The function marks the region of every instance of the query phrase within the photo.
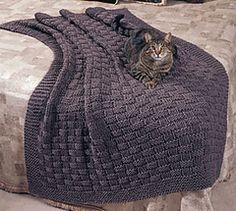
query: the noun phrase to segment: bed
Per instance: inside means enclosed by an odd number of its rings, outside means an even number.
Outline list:
[[[82,12],[88,7],[101,6],[107,8],[128,8],[131,12],[151,25],[165,32],[171,31],[173,35],[193,43],[202,48],[220,61],[224,66],[227,72],[229,79],[228,113],[227,126],[227,137],[223,163],[221,171],[221,175],[215,186],[219,182],[227,180],[233,167],[236,135],[235,129],[236,119],[235,113],[236,109],[236,97],[235,93],[236,89],[236,51],[235,47],[236,43],[236,2],[232,0],[223,1],[218,0],[207,2],[203,4],[189,4],[181,2],[168,1],[168,5],[163,7],[157,7],[149,5],[121,3],[115,6],[96,2],[70,1],[50,1],[50,8],[47,1],[40,1],[33,4],[27,0],[20,1],[10,1],[6,3],[0,3],[1,19],[1,23],[19,19],[33,18],[34,13],[41,11],[56,16],[61,8],[69,9],[74,12]],[[28,192],[24,155],[24,120],[27,107],[27,103],[32,92],[47,71],[53,59],[53,55],[50,49],[40,42],[30,37],[1,30],[0,43],[0,159],[0,187],[8,191],[15,192]],[[194,210],[214,210],[210,201],[211,192],[211,188],[200,191],[169,194],[156,198],[122,204],[113,204],[97,205],[111,211],[120,210],[134,211],[146,209],[150,211],[155,210]],[[65,205],[48,201],[51,205],[72,209],[69,205]]]

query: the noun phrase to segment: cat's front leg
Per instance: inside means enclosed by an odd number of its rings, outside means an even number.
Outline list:
[[[158,82],[155,80],[151,80],[147,82],[144,84],[148,89],[153,89],[157,86]]]
[[[144,85],[149,89],[154,89],[158,84],[160,80],[160,77],[156,78],[154,78],[150,80],[145,82]]]
[[[146,72],[141,69],[137,68],[132,68],[129,73],[130,73],[131,77],[132,76],[137,80],[145,84],[147,82],[151,80],[151,79],[147,74]]]
[[[152,89],[156,87],[160,80],[160,75],[156,76],[155,78],[151,78],[146,72],[138,68],[133,68],[129,73],[137,80],[143,83],[148,89]]]

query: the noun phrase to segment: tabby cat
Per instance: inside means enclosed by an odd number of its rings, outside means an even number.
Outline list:
[[[160,80],[162,75],[166,75],[170,70],[173,64],[174,57],[177,51],[176,47],[171,43],[172,37],[171,33],[166,34],[164,37],[159,38],[159,39],[155,37],[153,30],[146,29],[142,29],[133,33],[127,41],[125,45],[125,51],[127,55],[129,64],[129,72],[131,76],[140,81],[149,89],[152,89],[156,87]]]

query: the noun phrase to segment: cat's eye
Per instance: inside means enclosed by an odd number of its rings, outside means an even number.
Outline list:
[[[159,48],[159,52],[161,52],[162,51],[164,46],[162,45],[160,45]]]

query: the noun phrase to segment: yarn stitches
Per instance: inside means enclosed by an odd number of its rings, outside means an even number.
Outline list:
[[[45,76],[36,88],[29,100],[25,124],[25,152],[27,172],[30,193],[48,199],[71,203],[92,202],[96,203],[123,202],[142,199],[179,191],[191,191],[206,188],[212,185],[218,177],[222,161],[226,136],[226,124],[228,85],[228,77],[222,65],[214,58],[196,46],[178,38],[172,39],[178,49],[178,57],[175,61],[169,75],[165,77],[155,89],[149,90],[129,75],[127,70],[128,66],[124,51],[124,43],[135,28],[152,28],[125,9],[115,10],[108,10],[101,8],[90,8],[81,14],[76,14],[66,10],[61,10],[58,18],[37,12],[34,19],[10,22],[0,26],[3,29],[21,33],[37,38],[51,48],[54,53],[54,59],[50,68]],[[161,31],[155,28],[157,35],[164,35]]]

